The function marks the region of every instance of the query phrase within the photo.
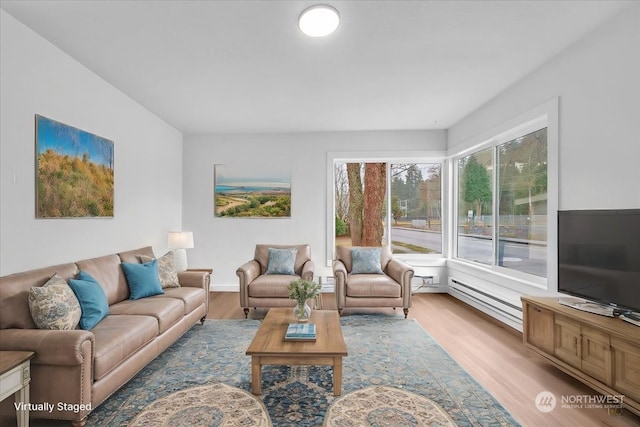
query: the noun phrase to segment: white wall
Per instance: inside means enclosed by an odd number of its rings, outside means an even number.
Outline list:
[[[449,129],[448,134],[449,153],[454,154],[471,145],[477,137],[525,112],[538,107],[553,98],[559,97],[559,170],[558,209],[640,208],[640,145],[639,141],[640,97],[640,4],[636,3],[546,64]],[[548,279],[552,285],[546,292],[455,262],[448,262],[450,278],[460,278],[486,293],[503,296],[512,303],[519,305],[519,294],[552,294],[555,290],[555,278]],[[556,242],[554,238],[547,243],[555,248]]]
[[[463,146],[465,141],[555,97],[560,97],[559,170],[559,209],[640,208],[640,169],[639,165],[640,153],[639,133],[640,101],[640,3],[636,3],[545,65],[448,130],[448,142],[450,151]]]
[[[194,231],[195,249],[188,250],[189,266],[214,269],[212,286],[217,289],[237,289],[238,283],[235,271],[241,264],[252,259],[256,243],[279,244],[310,243],[317,275],[330,274],[330,268],[326,267],[326,236],[327,216],[326,212],[327,152],[388,151],[392,157],[404,151],[446,150],[446,131],[400,131],[396,132],[356,132],[276,134],[216,135],[185,136],[183,166],[183,229]],[[271,164],[279,168],[288,168],[291,173],[292,197],[292,215],[290,219],[259,219],[215,218],[213,208],[213,186],[214,164]]]
[[[152,244],[158,253],[166,250],[167,231],[181,227],[182,169],[182,135],[57,48],[0,9],[0,90],[1,94],[0,117],[0,190],[0,275],[97,256]],[[34,117],[36,113],[112,140],[115,147],[115,217],[110,219],[35,219],[35,158]]]

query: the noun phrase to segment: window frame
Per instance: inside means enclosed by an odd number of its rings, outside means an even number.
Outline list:
[[[465,142],[463,148],[448,153],[451,160],[449,197],[450,209],[449,249],[448,258],[451,262],[477,270],[513,279],[520,283],[526,284],[544,290],[557,291],[557,226],[558,190],[558,98],[553,99],[478,136]],[[497,173],[492,173],[492,206],[493,210],[492,227],[492,264],[484,264],[457,257],[458,249],[459,197],[458,193],[459,181],[459,160],[478,151],[491,147],[493,151],[493,163],[495,168],[498,146],[517,138],[546,127],[547,129],[547,268],[546,277],[538,276],[513,269],[497,265],[496,260],[498,247],[497,223],[499,219],[499,197],[497,197]]]
[[[338,163],[360,162],[381,163],[386,163],[387,196],[386,200],[387,224],[391,224],[391,203],[390,190],[391,179],[389,171],[391,164],[412,163],[441,164],[441,191],[442,221],[442,253],[436,254],[393,254],[394,258],[410,260],[442,259],[446,258],[447,243],[446,232],[449,222],[449,217],[446,200],[446,171],[447,166],[446,153],[442,151],[417,151],[397,153],[375,151],[370,152],[327,152],[327,209],[326,213],[327,217],[326,238],[327,245],[326,250],[326,266],[330,267],[335,256],[335,188],[334,165]],[[390,230],[387,230],[388,234],[390,237]]]

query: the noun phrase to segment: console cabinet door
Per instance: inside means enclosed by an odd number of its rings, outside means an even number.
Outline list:
[[[609,334],[603,332],[583,325],[581,328],[582,336],[582,363],[581,367],[582,371],[597,379],[607,385],[611,386],[612,382],[612,368],[611,359],[610,338]]]
[[[554,322],[553,324],[554,315],[552,311],[527,303],[525,309],[526,313],[524,318],[526,323],[525,328],[525,341],[534,346],[543,350],[549,354],[553,354],[553,338]]]
[[[634,343],[612,336],[611,339],[611,345],[614,356],[614,360],[615,370],[613,380],[613,388],[628,397],[636,401],[640,401],[640,343]]]
[[[554,355],[559,359],[574,367],[580,369],[581,365],[581,350],[582,346],[580,324],[562,316],[556,314],[554,322]]]

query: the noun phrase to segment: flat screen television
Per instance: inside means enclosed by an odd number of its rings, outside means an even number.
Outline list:
[[[640,209],[626,209],[622,210],[574,210],[558,212],[558,291],[599,303],[619,308],[622,312],[629,311],[640,312]]]

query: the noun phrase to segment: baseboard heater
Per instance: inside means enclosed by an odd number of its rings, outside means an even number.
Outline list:
[[[450,286],[454,295],[459,294],[460,298],[482,310],[486,312],[489,310],[491,315],[498,318],[508,324],[517,329],[521,329],[522,325],[522,310],[521,306],[516,305],[497,296],[488,293],[468,285],[456,279],[450,278]]]

